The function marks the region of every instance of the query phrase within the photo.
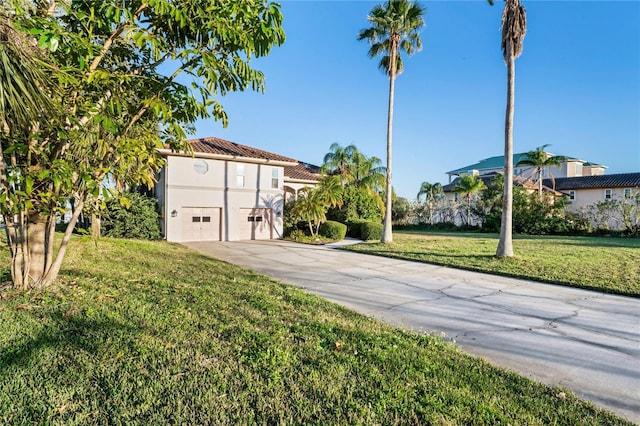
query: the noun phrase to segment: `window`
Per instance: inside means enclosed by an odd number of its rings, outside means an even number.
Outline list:
[[[632,192],[631,188],[625,188],[624,191],[624,197],[625,199],[629,199],[632,198]]]
[[[211,222],[211,217],[207,216],[203,216],[205,217],[202,217],[202,221],[203,223],[207,223]]]
[[[456,203],[459,199],[459,193],[455,192],[457,193],[454,193],[454,201],[456,201]]]
[[[612,189],[605,189],[604,194],[604,196],[605,200],[609,200],[612,199]]]
[[[248,222],[253,222],[255,221],[255,217],[253,216],[248,216]]]
[[[271,188],[277,189],[278,187],[279,189],[279,173],[278,168],[273,167],[272,170]]]
[[[261,216],[256,216],[255,219],[256,222],[261,222],[263,221],[263,217]]]
[[[575,200],[576,198],[576,192],[573,190],[572,190],[568,192],[569,194],[569,200]]]
[[[201,217],[197,216],[193,216],[192,218],[192,222],[197,223],[201,222]]]
[[[236,167],[236,186],[240,187],[244,187],[245,185],[245,168],[244,164],[237,164]]]

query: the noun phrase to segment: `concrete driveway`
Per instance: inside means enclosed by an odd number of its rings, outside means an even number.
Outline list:
[[[390,259],[343,251],[328,247],[303,245],[284,241],[199,242],[185,244],[206,254],[262,273],[396,326],[446,336],[467,352],[484,357],[496,365],[509,369],[546,384],[565,387],[577,395],[640,424],[640,299],[602,294],[595,292],[459,270],[408,261]]]

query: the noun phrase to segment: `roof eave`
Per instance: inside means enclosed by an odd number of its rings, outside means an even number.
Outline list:
[[[199,152],[195,151],[191,154],[183,152],[178,152],[163,148],[158,150],[162,155],[169,156],[187,157],[229,161],[233,161],[246,163],[263,164],[267,164],[277,166],[294,166],[298,164],[297,162],[293,162],[280,160],[257,158],[219,154]]]

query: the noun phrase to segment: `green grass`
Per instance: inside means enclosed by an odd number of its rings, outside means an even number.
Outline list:
[[[498,259],[494,257],[498,242],[498,236],[493,234],[461,233],[403,233],[395,232],[393,242],[389,244],[371,243],[345,247],[344,249],[365,253],[423,262],[452,267],[522,278],[631,296],[640,297],[640,239],[624,238],[582,237],[518,236],[514,237],[513,244],[515,254],[514,258]]]
[[[53,424],[57,425],[112,424],[469,424],[575,425],[630,424],[613,415],[604,412],[560,389],[546,387],[462,353],[452,345],[430,336],[413,334],[383,324],[273,280],[171,244],[102,239],[97,243],[75,237],[58,285],[42,293],[25,295],[5,290],[0,295],[0,424]],[[5,248],[0,253],[0,266],[8,260]]]

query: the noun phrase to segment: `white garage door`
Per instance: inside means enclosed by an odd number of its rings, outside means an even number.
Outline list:
[[[264,208],[255,208],[251,209],[240,209],[240,221],[239,238],[242,240],[248,240],[271,239],[272,235],[273,222],[272,221],[272,210]]]
[[[221,234],[221,208],[204,208],[182,207],[182,241],[219,241]]]

